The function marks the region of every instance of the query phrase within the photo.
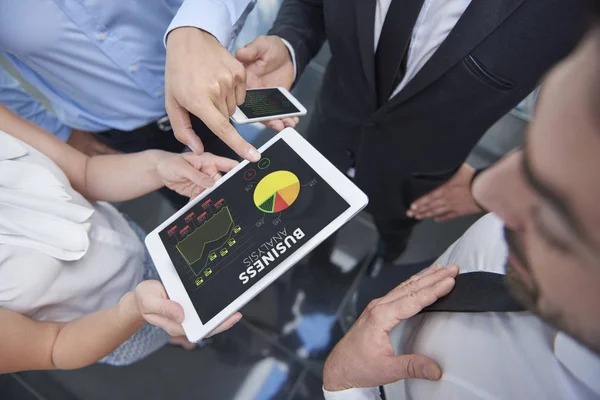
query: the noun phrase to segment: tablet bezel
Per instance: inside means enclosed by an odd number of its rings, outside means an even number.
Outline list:
[[[183,307],[185,319],[182,325],[189,341],[196,342],[200,340],[217,327],[230,316],[241,308],[289,269],[296,263],[365,207],[368,202],[367,196],[342,173],[292,128],[286,128],[275,136],[259,149],[261,153],[278,140],[283,140],[312,168],[349,204],[349,208],[341,214],[309,240],[296,250],[287,258],[211,319],[205,323],[200,318],[160,238],[159,233],[193,206],[209,195],[218,187],[224,184],[228,179],[246,166],[249,161],[243,161],[216,183],[214,187],[206,190],[146,236],[145,242],[170,299],[179,303]]]

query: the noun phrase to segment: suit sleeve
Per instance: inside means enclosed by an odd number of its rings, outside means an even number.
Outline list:
[[[287,41],[293,47],[297,71],[296,79],[300,76],[310,61],[319,51],[326,39],[323,11],[323,0],[284,0],[273,26],[269,32],[269,35],[276,35]]]

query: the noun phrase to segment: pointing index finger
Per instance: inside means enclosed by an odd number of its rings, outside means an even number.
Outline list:
[[[214,104],[210,104],[205,107],[202,113],[195,114],[199,116],[211,130],[213,132],[240,156],[252,162],[256,162],[260,160],[260,154],[252,145],[242,138],[226,117],[216,108]]]

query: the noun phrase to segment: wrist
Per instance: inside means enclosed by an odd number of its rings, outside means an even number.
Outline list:
[[[166,35],[165,42],[168,45],[170,38],[175,38],[176,40],[180,38],[186,37],[190,35],[195,36],[204,40],[214,40],[218,42],[217,38],[209,32],[197,27],[193,26],[180,26],[172,30]]]
[[[473,175],[472,175],[469,188],[471,195],[472,200],[473,198],[473,203],[478,207],[480,212],[488,212],[479,202],[475,196],[474,185],[479,175],[485,171],[489,167],[486,167],[482,168],[474,169]]]
[[[136,296],[134,292],[127,292],[120,300],[117,305],[117,312],[121,321],[128,323],[135,324],[140,326],[146,323],[137,304]]]
[[[227,41],[230,36],[237,18],[243,12],[241,2],[232,2],[212,1],[208,2],[200,1],[180,1],[181,5],[177,13],[169,25],[165,33],[165,43],[168,36],[177,29],[182,28],[196,28],[208,32],[222,44],[227,45]]]
[[[279,36],[275,36],[278,37],[288,50],[289,62],[291,62],[293,67],[293,81],[295,81],[297,77],[297,68],[295,56],[295,52],[290,42],[283,38]]]
[[[324,389],[330,392],[334,392],[346,390],[352,388],[352,385],[344,382],[343,375],[340,371],[335,371],[336,368],[334,364],[333,364],[327,360],[324,367],[323,376],[323,385]]]
[[[153,178],[152,179],[160,185],[160,187],[164,186],[164,181],[161,174],[160,170],[161,163],[162,163],[169,158],[177,154],[161,150],[153,149],[151,150],[146,150],[145,153],[148,159],[146,162],[150,169],[150,173]]]

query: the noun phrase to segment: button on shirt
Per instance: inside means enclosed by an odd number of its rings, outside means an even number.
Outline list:
[[[90,131],[101,131],[111,129],[132,130],[164,116],[165,33],[178,27],[193,26],[211,32],[224,46],[229,46],[234,36],[236,23],[242,23],[251,0],[87,0],[83,1],[61,0],[1,0],[0,5],[0,51],[19,74],[46,97],[51,103],[56,115],[49,114],[41,103],[29,95],[11,75],[0,66],[0,102],[15,112],[66,140],[70,134],[70,127]]]
[[[413,379],[398,382],[384,387],[387,400],[436,399],[484,400],[574,399],[600,399],[600,357],[582,346],[565,334],[545,324],[539,317],[527,312],[499,313],[461,313],[439,312],[421,314],[404,321],[391,332],[390,339],[397,354],[426,354],[439,363],[443,372],[441,380],[436,382]],[[457,264],[463,273],[482,271],[504,274],[507,250],[503,237],[503,224],[495,215],[489,214],[478,221],[435,262],[444,265]],[[377,388],[368,388],[325,393],[326,400],[380,400]]]

